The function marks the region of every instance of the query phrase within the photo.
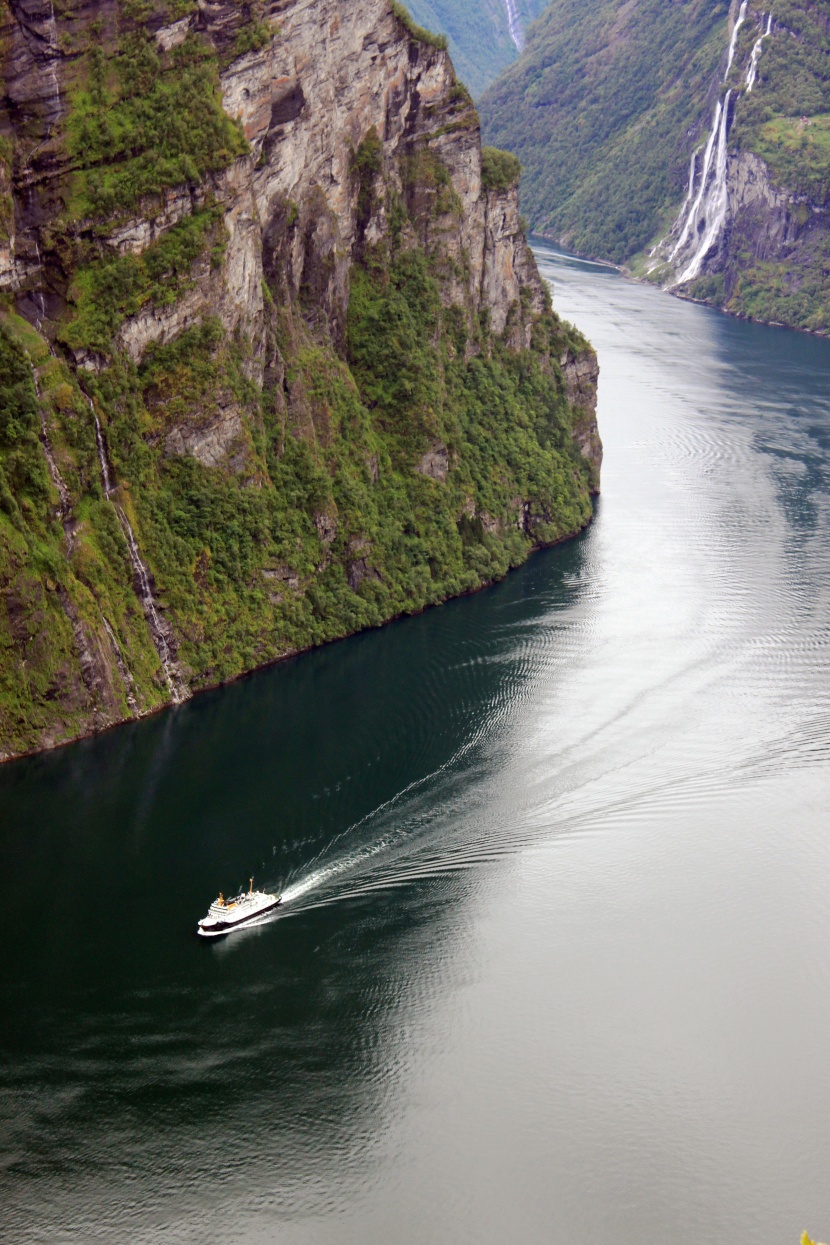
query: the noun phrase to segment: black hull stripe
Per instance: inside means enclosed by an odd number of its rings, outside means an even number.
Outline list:
[[[280,898],[276,902],[234,922],[218,922],[214,925],[206,928],[199,925],[197,930],[204,936],[217,936],[221,934],[229,933],[236,929],[242,928],[249,923],[263,916],[272,911],[282,902]]]

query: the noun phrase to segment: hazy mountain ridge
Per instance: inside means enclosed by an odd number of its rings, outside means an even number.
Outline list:
[[[527,26],[544,11],[546,0],[412,0],[407,6],[417,21],[429,29],[446,34],[449,40],[449,47],[458,75],[477,98],[502,71],[516,59]]]

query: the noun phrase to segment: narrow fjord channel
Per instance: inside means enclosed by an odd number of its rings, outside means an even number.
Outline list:
[[[496,588],[273,668],[148,721],[0,769],[0,868],[7,943],[0,973],[6,1019],[0,1039],[3,1241],[280,1242],[314,1245],[496,1245],[504,1242],[615,1245],[741,1241],[772,1245],[830,1231],[830,1060],[830,505],[830,342],[729,319],[538,248],[559,309],[593,340],[602,363],[599,420],[607,451],[597,521],[581,538],[537,556]],[[217,891],[248,883],[284,888],[288,900],[277,919],[212,946],[195,939],[195,923]]]

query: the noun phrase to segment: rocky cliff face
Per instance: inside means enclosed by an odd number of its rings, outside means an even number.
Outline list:
[[[0,31],[5,94],[0,119],[0,408],[0,756],[49,745],[154,709],[269,660],[471,589],[503,573],[536,545],[561,539],[587,523],[602,454],[595,423],[596,365],[589,346],[553,314],[521,231],[515,185],[484,183],[477,115],[445,52],[381,0],[279,0],[271,4],[127,0],[55,8],[43,0],[8,0]]]

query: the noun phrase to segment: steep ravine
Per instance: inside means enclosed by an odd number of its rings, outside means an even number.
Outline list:
[[[482,165],[478,117],[445,52],[385,0],[282,0],[270,5],[144,0],[59,6],[40,0],[12,0],[0,12],[4,94],[0,120],[0,758],[47,747],[167,705],[279,657],[475,589],[502,575],[535,547],[565,538],[588,523],[602,455],[595,419],[597,363],[588,343],[554,314],[519,224],[516,162],[493,152]]]

